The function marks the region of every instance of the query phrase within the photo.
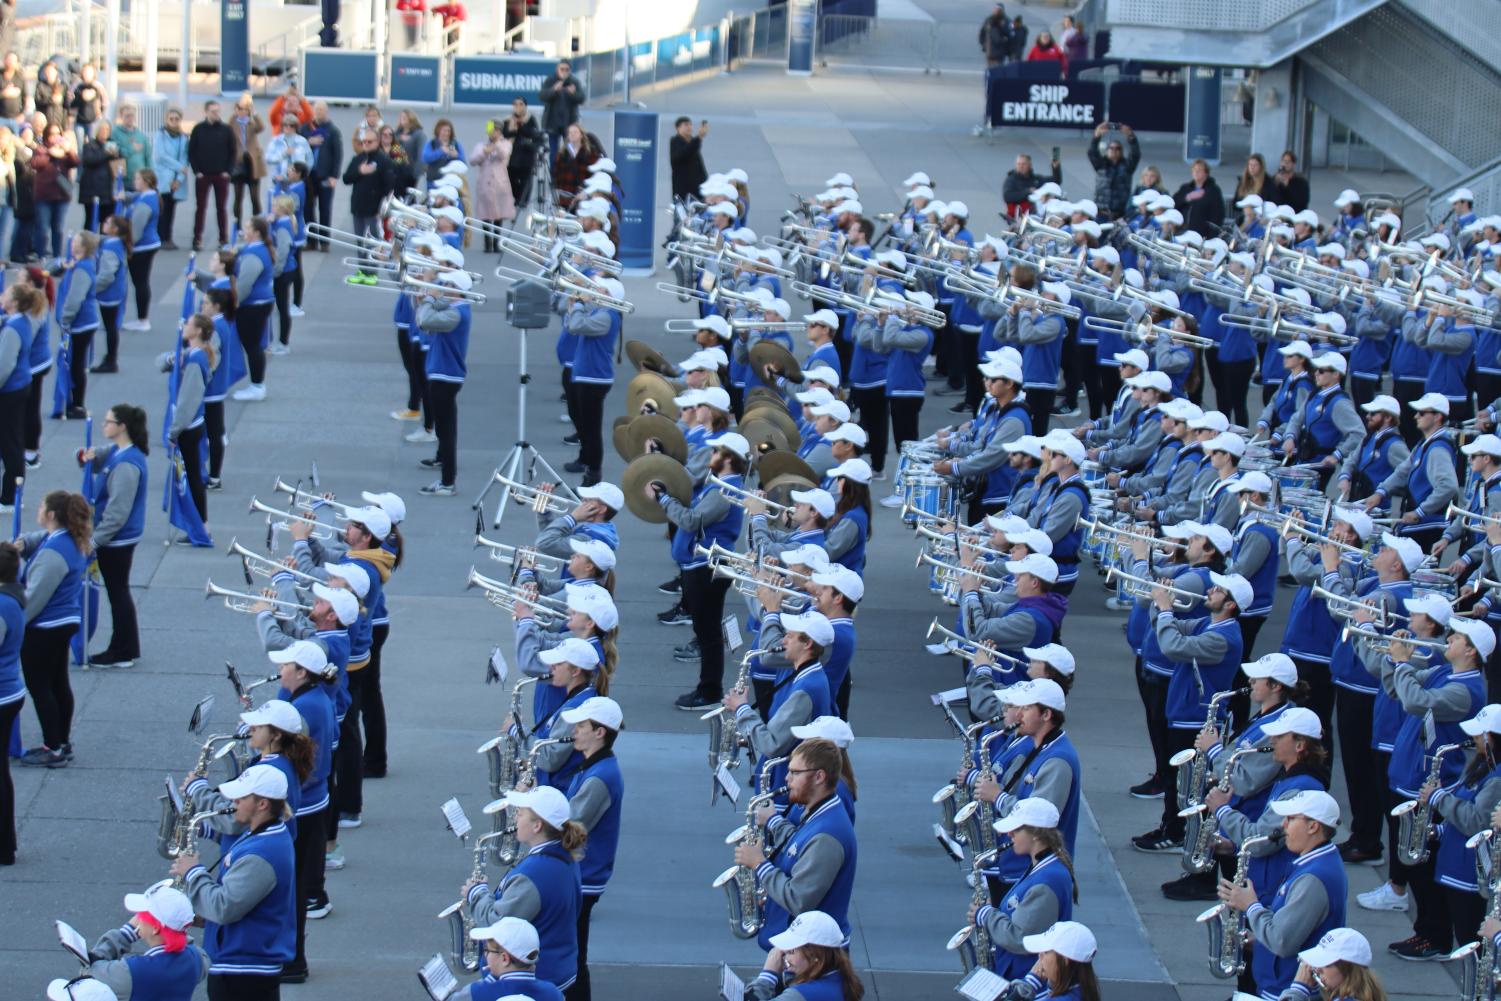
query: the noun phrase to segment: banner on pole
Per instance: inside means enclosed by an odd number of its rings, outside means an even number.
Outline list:
[[[642,273],[650,273],[653,268],[658,135],[658,115],[653,111],[615,111],[613,158],[617,166],[617,177],[625,193],[624,203],[621,207],[619,259],[624,267]]]
[[[249,89],[251,72],[248,16],[249,0],[220,0],[220,95],[237,94]]]

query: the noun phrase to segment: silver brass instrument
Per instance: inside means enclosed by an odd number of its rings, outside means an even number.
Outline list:
[[[1209,864],[1190,864],[1190,857],[1194,852],[1201,827],[1209,827],[1208,841],[1212,844],[1214,825],[1204,823],[1204,800],[1209,787],[1209,755],[1195,746],[1181,750],[1170,758],[1170,763],[1175,769],[1179,800],[1184,808],[1179,811],[1179,816],[1188,819],[1184,839],[1185,853],[1183,863],[1185,869],[1194,873],[1207,871]],[[1221,704],[1235,696],[1249,694],[1249,687],[1213,693],[1209,701],[1205,721],[1198,735],[1201,739],[1215,732],[1218,728]],[[1226,734],[1221,734],[1220,747],[1224,746]]]
[[[482,943],[470,938],[470,932],[474,927],[474,919],[466,896],[440,913],[437,917],[448,920],[451,937],[450,956],[454,965],[470,973],[476,973],[483,963]],[[485,855],[488,842],[500,836],[496,831],[476,837],[473,851],[474,863],[467,882],[485,880]]]
[[[1153,590],[1160,587],[1173,596],[1172,609],[1179,611],[1186,611],[1202,600],[1205,596],[1167,584],[1135,576],[1124,571],[1118,567],[1112,567],[1107,570],[1106,584],[1119,580],[1122,591],[1128,596],[1140,600],[1150,600]]]
[[[494,850],[495,862],[505,866],[514,865],[522,856],[516,821],[508,816],[499,829],[486,836],[500,839]],[[524,758],[520,759],[520,768],[513,788],[519,787],[534,788],[536,779],[537,758],[541,751],[549,746],[572,743],[572,737],[542,739],[534,743]],[[485,806],[483,812],[493,817],[507,813],[503,795]]]
[[[957,822],[957,813],[973,798],[968,783],[952,782],[939,789],[932,797],[932,802],[940,809],[940,823],[945,832],[960,844],[966,843],[968,837]],[[977,763],[977,736],[980,730],[991,725],[991,721],[983,720],[966,727],[959,727],[962,747],[961,771],[967,773],[975,768]]]
[[[273,615],[279,619],[290,619],[298,613],[311,614],[312,606],[232,590],[218,586],[211,580],[207,580],[204,598],[223,597],[226,608],[244,614],[256,614],[253,606],[259,602],[273,606]]]
[[[1492,898],[1501,882],[1501,838],[1497,838],[1497,830],[1487,827],[1467,840],[1466,847],[1476,851],[1476,872],[1477,884],[1482,895],[1488,898]]]
[[[226,555],[239,556],[247,574],[268,578],[280,573],[286,573],[303,582],[304,587],[315,583],[326,584],[325,580],[285,565],[275,558],[258,553],[238,543],[235,536],[226,551]]]
[[[722,704],[702,714],[700,719],[708,722],[709,734],[708,762],[711,776],[711,808],[716,802],[721,789],[717,777],[721,766],[732,771],[739,768],[741,750],[745,743],[739,732],[733,716]],[[752,662],[756,657],[769,653],[771,648],[750,650],[742,657],[735,683],[731,687],[730,691],[749,691],[749,674]]]
[[[1498,957],[1493,937],[1484,936],[1478,941],[1470,942],[1451,953],[1449,958],[1462,960],[1460,1001],[1494,1001],[1497,995]],[[1486,917],[1492,920],[1501,919],[1501,893],[1496,893],[1495,874],[1501,866],[1501,839],[1494,836],[1496,832],[1488,827],[1469,840],[1466,845],[1477,850],[1477,870],[1484,859],[1490,866],[1490,873],[1479,872],[1479,884],[1482,890],[1489,885],[1490,891]]]
[[[272,507],[252,496],[249,507],[250,512],[262,512],[268,515],[267,523],[273,531],[268,536],[287,527],[292,522],[304,523],[313,527],[311,537],[323,540],[332,540],[335,536],[335,530],[331,527],[323,524],[315,518]]]
[[[1399,621],[1406,621],[1406,616],[1389,612],[1385,606],[1330,591],[1316,584],[1311,590],[1312,596],[1324,600],[1329,615],[1333,618],[1350,621],[1358,614],[1365,613],[1372,617],[1371,625],[1379,629],[1391,628]]]
[[[990,644],[979,644],[965,636],[945,626],[935,616],[924,637],[929,640],[939,637],[950,646],[950,652],[961,659],[972,663],[981,656],[1016,667],[1025,669],[1027,665],[1025,661],[992,648]]]
[[[533,568],[549,574],[559,573],[566,565],[566,561],[529,547],[520,547],[494,541],[486,538],[476,533],[474,545],[487,547],[491,559],[511,567],[511,583],[515,585],[522,569]]]
[[[764,497],[757,497],[754,491],[730,483],[710,473],[707,479],[708,485],[716,487],[724,494],[731,504],[743,508],[747,500],[755,500],[761,503],[772,517],[781,517],[791,512],[795,506],[791,504],[781,504]]]
[[[537,623],[545,628],[556,628],[565,623],[568,613],[566,602],[554,597],[532,593],[523,587],[490,578],[478,573],[472,566],[466,582],[466,589],[479,588],[483,590],[487,599],[495,606],[514,613],[518,604],[530,605]]]
[[[1391,815],[1399,818],[1397,849],[1398,859],[1406,865],[1414,866],[1424,864],[1430,855],[1429,842],[1434,836],[1433,807],[1426,798],[1421,800],[1407,800],[1392,808]],[[1470,739],[1437,747],[1430,759],[1430,766],[1424,785],[1439,785],[1444,757],[1448,754],[1469,748],[1473,744]]]
[[[992,825],[996,819],[997,802],[973,795],[969,802],[956,812],[954,820],[956,830],[966,830],[965,842],[976,854],[993,854],[997,848],[995,831]],[[998,728],[983,737],[979,746],[979,772],[976,783],[991,781],[995,778],[993,763],[989,748],[991,743],[1000,738],[1010,736],[1009,730]]]
[[[1180,815],[1188,818],[1184,842],[1185,850],[1182,860],[1183,869],[1190,874],[1201,874],[1209,871],[1214,865],[1213,848],[1218,826],[1208,814],[1207,806],[1202,797],[1188,810],[1180,811]],[[1241,757],[1271,752],[1270,744],[1239,749],[1231,754],[1226,764],[1225,770],[1215,787],[1224,792],[1229,792],[1231,787],[1230,772]]]
[[[555,491],[545,491],[529,484],[518,482],[497,471],[494,475],[494,481],[509,490],[511,496],[519,504],[528,506],[537,514],[549,513],[559,515],[570,514],[582,501],[570,487],[560,482]]]
[[[157,852],[164,859],[175,859],[179,853],[178,846],[183,843],[185,835],[181,828],[188,818],[177,810],[173,795],[169,792],[159,797],[162,805],[162,813],[157,838]],[[210,763],[228,752],[240,738],[234,734],[212,734],[204,743],[190,775],[205,774]]]
[[[765,896],[754,870],[736,864],[723,871],[712,883],[713,888],[723,888],[726,894],[732,934],[739,939],[752,939],[757,936],[764,921]],[[750,797],[747,804],[745,824],[728,835],[725,840],[728,845],[746,844],[760,847],[764,836],[755,821],[756,811],[764,804],[769,803],[784,792],[783,787]],[[769,759],[767,765],[786,759]]]
[[[327,507],[334,511],[337,518],[347,520],[353,511],[358,509],[360,505],[350,505],[301,489],[299,484],[288,484],[278,476],[273,487],[276,492],[290,494],[295,506],[304,511],[312,512],[321,507]]]
[[[1222,903],[1198,915],[1197,923],[1206,925],[1209,939],[1209,968],[1211,975],[1219,979],[1231,979],[1239,976],[1246,966],[1244,949],[1247,939],[1244,914]],[[1272,836],[1256,836],[1245,839],[1237,853],[1237,866],[1231,882],[1239,887],[1247,884],[1251,850],[1261,844],[1275,840]]]
[[[1445,517],[1451,520],[1458,519],[1466,522],[1466,527],[1473,531],[1483,532],[1486,525],[1501,525],[1501,518],[1471,511],[1458,505],[1451,503],[1445,512]]]
[[[511,729],[508,725],[501,734],[481,745],[475,752],[486,756],[489,775],[489,784],[492,800],[502,797],[515,786],[519,777],[519,764],[523,746],[520,739],[512,735]],[[538,683],[543,679],[531,676],[522,678],[512,687],[509,716],[519,723],[522,718],[521,702],[523,689],[530,685]],[[499,830],[499,821],[495,821],[495,829]]]
[[[233,814],[235,809],[232,804],[223,807],[190,815],[185,813],[176,830],[168,857],[174,859],[197,854],[197,835],[198,825],[214,817]],[[172,884],[174,888],[181,889],[186,885],[185,875],[174,877]]]
[[[967,974],[977,967],[987,967],[991,965],[993,945],[983,924],[978,923],[968,925],[953,936],[947,943],[947,950],[958,952],[963,972]],[[974,886],[971,901],[972,906],[982,907],[989,903],[989,889],[982,868],[996,856],[996,849],[976,854],[972,862],[972,875]]]
[[[1372,629],[1362,628],[1359,624],[1351,623],[1343,628],[1340,635],[1341,642],[1356,638],[1368,641],[1374,653],[1389,655],[1391,646],[1394,642],[1408,645],[1417,650],[1444,650],[1447,646],[1447,641],[1439,639],[1429,640],[1406,635],[1404,631],[1390,635]]]

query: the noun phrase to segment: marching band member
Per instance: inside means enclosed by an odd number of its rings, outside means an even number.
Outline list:
[[[731,582],[714,576],[705,557],[698,555],[697,550],[717,544],[732,549],[739,535],[744,513],[718,488],[699,484],[687,506],[670,496],[662,484],[654,482],[647,487],[649,497],[661,506],[676,530],[671,543],[672,554],[681,571],[683,608],[691,618],[700,653],[700,674],[696,688],[674,700],[677,707],[687,711],[703,711],[719,703],[723,695],[724,645],[722,620],[725,596]],[[713,444],[709,472],[734,486],[741,486],[752,448],[744,435],[728,431]]]
[[[1021,647],[1039,647],[1054,641],[1060,631],[1068,606],[1068,598],[1053,591],[1059,575],[1058,566],[1051,557],[1033,553],[1020,560],[1008,560],[1003,564],[1007,572],[1015,576],[1016,602],[994,617],[987,616],[979,591],[981,582],[977,574],[965,573],[961,578],[961,623],[964,634],[972,642],[989,645],[1019,660]]]
[[[770,947],[763,970],[747,988],[746,995],[759,1001],[862,1001],[864,988],[845,947],[846,936],[835,918],[820,910],[810,910],[798,915],[786,929],[769,939]]]
[[[533,606],[523,601],[516,603],[513,613],[515,624],[516,658],[521,670],[534,677],[550,678],[553,673],[550,663],[540,658],[543,651],[556,647],[569,638],[581,639],[594,647],[603,674],[612,676],[619,660],[614,638],[619,622],[618,611],[608,592],[601,587],[585,585],[565,587],[568,614],[567,629],[561,633],[542,630],[535,620]],[[539,722],[554,715],[566,699],[567,689],[548,684],[539,684],[533,698],[533,720]]]
[[[1066,432],[1060,430],[1043,436],[1043,465],[1039,477],[1051,476],[1053,480],[1047,492],[1040,485],[1038,498],[1029,509],[1028,521],[1049,536],[1053,546],[1052,557],[1058,569],[1057,593],[1066,597],[1071,594],[1078,577],[1078,553],[1084,535],[1078,520],[1090,510],[1091,498],[1080,472],[1086,456],[1085,446]]]
[[[1342,380],[1347,368],[1345,357],[1331,350],[1310,360],[1314,385],[1301,407],[1290,416],[1282,432],[1282,449],[1285,455],[1296,458],[1299,463],[1317,463],[1321,487],[1345,457],[1357,451],[1364,436],[1364,427],[1349,396],[1342,387]]]
[[[763,948],[772,949],[772,938],[787,929],[793,919],[811,910],[823,911],[834,920],[846,944],[849,936],[848,912],[857,863],[857,845],[853,825],[836,792],[843,762],[840,751],[831,740],[816,738],[801,742],[792,752],[786,775],[788,802],[803,811],[796,823],[781,824],[768,831],[765,848],[742,841],[734,848],[735,863],[754,871],[758,885],[765,896],[764,917],[758,941]],[[754,822],[765,827],[775,811],[769,804],[760,808]]]
[[[514,790],[488,807],[486,812],[501,809],[509,810],[519,843],[527,848],[526,855],[493,889],[485,878],[469,882],[462,887],[476,925],[494,926],[503,917],[516,917],[532,923],[539,938],[536,977],[566,992],[576,980],[578,965],[578,926],[582,902],[581,877],[577,858],[586,845],[588,835],[582,825],[571,818],[569,803],[563,793],[549,785],[530,790]]]
[[[0,293],[0,308],[4,313],[4,322],[0,329],[0,385],[0,462],[3,466],[4,483],[0,485],[0,513],[10,513],[14,510],[16,482],[24,477],[26,458],[25,435],[27,404],[32,379],[30,358],[36,333],[27,314],[36,310],[37,292],[28,285],[12,285]]]
[[[983,957],[994,970],[1008,980],[1016,979],[1035,965],[1036,957],[1024,946],[1024,939],[1052,927],[1058,921],[1071,919],[1073,904],[1077,902],[1078,891],[1072,860],[1058,828],[1060,817],[1058,808],[1046,798],[1030,797],[1019,800],[993,825],[996,834],[1009,835],[1009,853],[1027,858],[1026,872],[1004,892],[1001,905],[970,905],[969,923],[986,929],[993,947],[992,956]]]
[[[1501,439],[1493,434],[1481,434],[1472,441],[1460,447],[1459,451],[1469,459],[1469,474],[1462,506],[1473,512],[1494,517],[1501,513]],[[1486,548],[1480,533],[1465,519],[1456,519],[1446,526],[1440,538],[1429,551],[1435,558],[1440,557],[1450,544],[1460,543],[1461,555],[1445,571],[1461,580],[1484,560]]]
[[[1278,556],[1278,533],[1250,505],[1266,508],[1271,504],[1272,484],[1264,472],[1253,471],[1243,475],[1226,489],[1238,496],[1245,511],[1234,529],[1234,541],[1226,563],[1231,573],[1241,576],[1251,584],[1253,592],[1252,604],[1241,612],[1240,621],[1243,643],[1243,656],[1251,656],[1255,641],[1274,605],[1277,586]]]
[[[207,490],[222,490],[222,472],[227,440],[224,401],[229,394],[231,367],[229,360],[229,352],[238,350],[235,343],[234,304],[232,292],[227,288],[209,288],[204,294],[201,306],[202,314],[210,319],[214,332],[210,342],[215,362],[204,397],[204,413],[209,462],[205,484]]]
[[[873,319],[863,313],[854,330],[856,342],[886,356],[885,388],[895,450],[900,454],[903,443],[918,438],[918,420],[926,392],[926,379],[922,369],[924,360],[931,353],[935,335],[933,330],[911,319],[905,307],[911,305],[932,310],[934,303],[930,293],[909,291],[901,301],[890,294],[876,297],[883,306]],[[881,500],[883,507],[899,508],[904,499],[895,493]],[[870,420],[862,413],[862,421],[869,431]]]
[[[1075,436],[1084,440],[1087,446],[1097,447],[1108,442],[1124,441],[1135,424],[1135,414],[1141,407],[1141,394],[1128,382],[1149,369],[1150,359],[1139,347],[1110,355],[1111,363],[1101,365],[1102,380],[1108,374],[1117,385],[1104,425],[1099,418],[1084,422],[1072,429]]]
[[[1396,428],[1401,408],[1394,396],[1377,395],[1359,407],[1365,414],[1366,435],[1357,451],[1347,454],[1341,466],[1337,482],[1340,500],[1348,500],[1353,497],[1364,497],[1374,493],[1378,484],[1385,482],[1392,472],[1408,458],[1410,450]],[[1384,498],[1378,506],[1384,510],[1386,502]]]
[[[276,767],[285,774],[288,782],[286,823],[295,847],[296,827],[296,812],[301,806],[301,787],[315,769],[318,751],[306,731],[306,723],[297,708],[285,700],[271,699],[252,710],[240,714],[240,722],[250,731],[246,742],[255,753],[247,767],[260,764]],[[193,812],[207,812],[232,807],[231,801],[209,783],[202,772],[185,777],[182,788],[185,799]],[[208,821],[207,826],[219,844],[221,853],[225,852],[249,829],[231,816],[217,816]]]
[[[433,458],[418,461],[425,468],[437,468],[441,474],[439,479],[419,489],[419,493],[435,496],[452,496],[455,492],[458,421],[457,396],[461,390],[467,373],[466,359],[471,325],[471,305],[454,294],[445,292],[441,294],[425,294],[419,298],[414,319],[416,326],[430,338],[425,370],[434,414],[434,432],[437,437],[437,455]],[[464,271],[450,270],[439,274],[435,282],[450,286],[457,292],[467,292],[471,287],[472,281]]]
[[[544,554],[562,558],[568,557],[572,552],[569,541],[591,539],[603,542],[612,549],[618,549],[619,539],[614,519],[624,507],[624,496],[619,487],[611,483],[602,482],[577,489],[576,494],[581,498],[580,504],[569,514],[559,516],[545,510],[538,515],[540,531],[533,544],[533,548]],[[541,491],[552,492],[552,484],[540,484]]]
[[[1027,951],[1037,956],[1036,962],[1023,978],[1012,981],[1008,988],[1007,1001],[1100,1001],[1099,982],[1091,963],[1097,951],[1095,936],[1085,925],[1074,921],[1060,921],[1041,934],[1025,936],[1022,944]]]
[[[1396,534],[1413,537],[1428,551],[1442,532],[1447,506],[1458,498],[1457,461],[1454,444],[1445,426],[1450,412],[1450,401],[1438,393],[1426,393],[1408,405],[1416,414],[1415,421],[1422,438],[1406,460],[1399,464],[1374,492],[1361,502],[1367,511],[1371,511],[1399,492],[1407,497],[1411,508],[1402,515]]]
[[[36,514],[41,531],[27,533],[8,544],[25,560],[20,580],[25,589],[25,630],[20,652],[23,673],[42,732],[43,743],[28,750],[19,760],[22,765],[64,768],[74,759],[71,738],[74,698],[69,679],[69,651],[72,634],[79,629],[82,617],[83,579],[92,548],[92,508],[81,495],[59,490],[46,493]]]
[[[584,486],[599,482],[603,456],[603,406],[614,380],[614,365],[611,357],[621,333],[622,314],[594,297],[572,296],[568,310],[568,329],[577,339],[572,369],[575,427],[580,440],[578,462],[564,467],[570,471],[584,473]],[[618,280],[607,277],[593,277],[590,281],[608,297],[619,300],[624,298],[624,288]]]
[[[183,347],[177,371],[178,382],[168,434],[169,446],[174,449],[180,459],[190,495],[202,521],[207,525],[208,519],[205,476],[201,463],[201,447],[206,425],[206,397],[213,369],[218,361],[213,349],[214,325],[209,318],[201,314],[193,314],[183,326]]]
[[[1346,877],[1332,839],[1339,822],[1339,804],[1325,791],[1307,790],[1271,803],[1271,810],[1281,817],[1286,847],[1295,857],[1287,874],[1266,903],[1261,902],[1254,884],[1237,885],[1222,880],[1218,894],[1226,907],[1245,913],[1247,925],[1253,937],[1251,979],[1262,998],[1273,1001],[1291,984],[1296,973],[1298,953],[1317,943],[1327,931],[1345,924]]]
[[[824,436],[850,421],[851,416],[849,406],[839,399],[831,399],[808,408],[812,418],[812,425],[806,431],[797,452],[798,457],[803,458],[813,470],[820,480],[836,462],[832,453],[832,446]]]
[[[563,738],[562,713],[579,706],[596,696],[608,694],[610,676],[602,668],[598,652],[592,644],[576,637],[569,637],[556,646],[539,652],[539,660],[550,668],[549,686],[563,693],[558,708],[546,716],[537,718],[524,735],[528,742]],[[542,749],[535,755],[537,784],[564,790],[584,758],[582,753],[570,743],[558,743]],[[522,722],[518,719],[509,721],[510,726],[521,732]]]
[[[955,458],[940,460],[934,464],[934,472],[956,478],[985,477],[985,486],[977,491],[968,511],[968,520],[975,523],[984,515],[996,513],[1011,499],[1019,471],[1008,461],[1011,454],[1006,446],[1031,433],[1033,418],[1022,393],[1024,379],[1022,366],[1008,359],[983,362],[978,366],[987,397],[995,403],[978,427],[973,438],[965,441],[941,431],[938,435],[938,444],[952,452]]]
[[[760,760],[786,756],[797,743],[791,728],[807,724],[818,717],[832,714],[833,702],[829,678],[820,659],[826,651],[833,651],[836,638],[834,627],[825,615],[816,611],[799,614],[781,612],[781,593],[761,587],[756,595],[762,609],[759,643],[767,652],[760,656],[761,668],[774,668],[776,673],[764,722],[752,701],[756,693],[737,688],[724,695],[723,704],[734,716],[735,724],[746,744]],[[769,779],[770,790],[779,788],[786,773],[786,765],[775,767]]]
[[[829,470],[827,481],[836,501],[834,514],[825,527],[822,546],[832,560],[859,575],[864,571],[866,546],[872,534],[870,482],[873,474],[868,463],[863,458],[848,458]],[[856,425],[846,424],[840,430],[859,429]]]
[[[18,581],[20,569],[20,554],[14,547],[0,546],[0,733],[8,735],[12,732],[24,703],[26,691],[22,678],[21,652],[25,630],[25,591]],[[10,755],[7,751],[0,759],[0,865],[15,865],[17,848],[14,787],[10,771]]]
[[[590,917],[613,872],[620,827],[624,785],[613,747],[623,726],[623,715],[617,702],[605,697],[592,697],[560,714],[561,721],[572,726],[573,749],[581,756],[576,772],[568,778],[567,793],[572,819],[584,827],[589,837],[580,864],[582,900],[578,921],[578,979],[569,992],[569,1000],[588,1001],[591,997],[588,952]]]
[[[269,354],[284,357],[290,350],[289,344],[292,327],[292,290],[299,270],[298,243],[302,212],[296,198],[290,194],[280,194],[273,197],[270,230],[273,240],[273,295],[279,323],[279,339],[269,347]]]
[[[248,831],[224,854],[211,873],[194,854],[179,856],[170,868],[173,875],[181,878],[195,913],[205,920],[204,946],[210,960],[208,976],[210,994],[216,998],[242,998],[248,1001],[276,1001],[283,967],[295,957],[296,913],[302,910],[294,880],[294,848],[283,819],[288,785],[284,772],[269,765],[256,765],[219,787],[219,792],[234,803],[234,819]]]
[[[87,369],[90,374],[104,374],[117,372],[120,323],[120,312],[128,292],[127,260],[131,253],[128,223],[118,216],[110,214],[100,225],[101,234],[97,262],[97,288],[96,299],[101,323],[105,333],[105,357],[100,363]]]
[[[517,582],[534,586],[539,594],[555,596],[570,586],[599,585],[613,595],[615,586],[616,553],[608,544],[598,539],[585,537],[567,539],[571,555],[557,577],[553,578],[532,564],[517,570]]]
[[[1428,780],[1419,792],[1419,802],[1427,802],[1445,820],[1440,828],[1435,863],[1435,877],[1443,887],[1455,943],[1462,943],[1475,939],[1487,906],[1477,883],[1476,849],[1465,847],[1469,838],[1491,827],[1491,818],[1501,799],[1501,705],[1491,704],[1481,709],[1474,718],[1461,721],[1460,729],[1475,740],[1476,752],[1465,768],[1457,784],[1445,787]]]
[[[830,693],[839,718],[847,720],[852,686],[852,667],[856,644],[856,636],[853,616],[864,593],[864,583],[859,574],[845,566],[834,564],[821,571],[815,570],[811,579],[817,611],[828,619],[833,629],[833,642],[824,665]]]
[[[270,224],[264,217],[252,216],[242,233],[245,243],[235,256],[233,278],[236,305],[236,328],[247,362],[250,384],[233,394],[234,399],[242,401],[259,401],[265,399],[266,352],[263,348],[268,335],[270,313],[275,305],[274,282],[274,267],[270,246]]]
[[[1402,336],[1427,353],[1429,362],[1425,387],[1427,394],[1444,397],[1449,405],[1448,415],[1460,422],[1466,421],[1473,412],[1466,375],[1473,366],[1475,350],[1475,327],[1456,318],[1453,307],[1440,305],[1430,309],[1426,307],[1407,310],[1402,325]],[[1422,281],[1425,288],[1432,285],[1439,293],[1447,292],[1447,285],[1442,278],[1430,276]]]
[[[84,419],[89,415],[84,405],[87,385],[88,359],[94,334],[100,326],[97,273],[98,235],[84,230],[73,236],[70,253],[72,259],[66,264],[58,289],[55,315],[60,331],[68,338],[70,365],[70,388],[65,415],[69,419]]]
[[[133,915],[121,928],[106,931],[89,950],[89,975],[108,986],[119,1000],[190,997],[209,970],[210,961],[206,953],[188,940],[187,933],[195,918],[192,904],[182,891],[169,885],[157,884],[143,893],[129,893],[124,898],[125,909]],[[147,946],[143,954],[133,955],[132,949],[139,941]]]
[[[825,527],[835,512],[835,500],[829,492],[818,488],[806,490],[791,489],[790,496],[793,506],[790,516],[790,527],[786,529],[770,529],[762,493],[746,499],[744,506],[746,516],[750,519],[749,536],[750,547],[758,552],[774,549],[795,548],[804,544],[823,546],[825,539]]]
[[[530,1001],[563,1001],[564,994],[550,982],[538,979],[535,972],[540,955],[540,940],[536,929],[527,921],[517,917],[505,916],[491,926],[471,928],[469,935],[472,940],[484,942],[485,975],[467,988],[468,1001],[512,1001],[518,997]]]
[[[27,268],[25,284],[13,286],[19,290],[23,288],[36,293],[23,299],[18,290],[16,301],[17,308],[29,318],[33,333],[29,358],[31,377],[31,387],[27,399],[24,424],[24,459],[29,469],[40,464],[41,413],[43,390],[46,375],[54,363],[54,355],[51,349],[50,329],[53,319],[51,311],[54,287],[48,273],[39,267]],[[0,495],[8,497],[14,486],[14,478],[9,478]]]
[[[1134,505],[1138,514],[1147,516],[1143,520],[1153,520],[1156,516],[1151,506],[1154,501],[1161,507],[1161,497],[1169,494],[1173,480],[1185,491],[1203,453],[1197,448],[1190,453],[1189,462],[1178,459],[1186,443],[1198,437],[1189,427],[1189,421],[1202,416],[1202,409],[1186,399],[1176,398],[1159,405],[1162,435],[1156,448],[1139,473],[1132,474],[1108,473],[1105,483],[1132,498],[1118,497],[1117,510],[1130,510]]]
[[[111,445],[80,452],[80,465],[88,465],[94,482],[93,494],[95,498],[93,541],[111,612],[111,637],[106,649],[88,658],[90,667],[130,667],[140,655],[136,610],[128,585],[135,547],[144,533],[149,435],[145,410],[126,404],[116,404],[106,413],[101,430]]]
[[[1263,373],[1263,395],[1268,398],[1256,424],[1257,437],[1265,432],[1274,446],[1281,448],[1285,429],[1292,416],[1303,411],[1307,397],[1314,389],[1308,366],[1313,357],[1313,351],[1307,341],[1299,339],[1277,349],[1275,353],[1281,356],[1284,375],[1274,384],[1267,379],[1265,367]],[[1270,347],[1267,351],[1268,358],[1272,353]]]
[[[1324,934],[1314,946],[1298,952],[1299,966],[1293,981],[1276,1001],[1311,1001],[1314,997],[1326,1001],[1386,1001],[1387,996],[1375,974],[1370,970],[1372,955],[1368,940],[1359,932],[1351,928],[1333,928]]]
[[[1145,371],[1125,380],[1125,385],[1131,387],[1139,407],[1129,418],[1124,439],[1105,439],[1103,444],[1089,447],[1087,457],[1113,469],[1132,471],[1139,468],[1154,451],[1161,436],[1159,405],[1171,396],[1172,383],[1167,374],[1158,371]]]
[[[853,824],[855,820],[858,788],[851,759],[848,750],[854,739],[853,731],[845,720],[836,716],[828,715],[817,717],[808,724],[794,727],[791,732],[800,742],[820,737],[829,740],[839,749],[841,757],[841,775],[837,784],[837,794]],[[768,830],[781,823],[795,823],[804,812],[804,807],[791,805],[785,814],[779,813],[772,816],[767,823]]]

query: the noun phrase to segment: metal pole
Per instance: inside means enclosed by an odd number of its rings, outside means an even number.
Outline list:
[[[86,63],[91,60],[91,48],[92,14],[93,0],[81,0],[82,6],[80,24],[80,61]]]
[[[160,13],[160,0],[146,0],[144,7],[144,19],[145,25],[143,49],[144,91],[149,94],[157,94],[159,30],[158,20]]]
[[[624,5],[624,19],[623,23],[625,66],[623,86],[623,103],[628,106],[631,104],[631,80],[633,65],[633,54],[631,46],[630,4],[628,0]]]
[[[107,14],[107,24],[104,84],[111,108],[117,107],[118,99],[118,55],[121,18],[121,0],[107,0],[106,10]]]
[[[186,111],[188,100],[188,78],[192,68],[191,56],[192,24],[191,20],[192,0],[182,0],[182,27],[180,41],[181,45],[178,66],[179,71],[178,92],[178,107]]]
[[[378,61],[377,101],[388,100],[390,82],[389,65],[389,18],[390,14],[387,0],[374,0],[375,11],[374,26],[375,31],[374,46]]]

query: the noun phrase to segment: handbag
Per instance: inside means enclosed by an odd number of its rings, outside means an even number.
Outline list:
[[[57,175],[57,187],[64,197],[65,200],[71,200],[75,193],[75,186],[73,181],[68,175],[65,169],[59,169]]]

